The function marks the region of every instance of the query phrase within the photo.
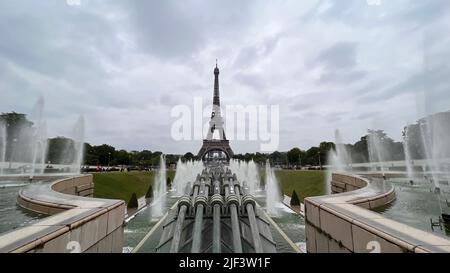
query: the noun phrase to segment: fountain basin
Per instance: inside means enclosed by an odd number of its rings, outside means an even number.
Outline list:
[[[351,185],[350,191],[334,195],[305,198],[307,252],[450,252],[450,240],[432,233],[421,230],[385,217],[381,214],[368,210],[367,208],[373,209],[387,204],[395,199],[395,193],[392,187],[388,182],[371,178],[371,174],[367,172],[364,176],[343,173],[333,174],[333,181]],[[365,186],[357,186],[365,184]]]
[[[28,225],[46,216],[38,213],[34,213],[24,209],[17,205],[17,198],[18,194],[21,189],[29,184],[28,179],[5,179],[1,178],[0,185],[0,234]]]
[[[64,178],[54,182],[31,185],[21,190],[18,199],[19,204],[28,209],[46,214],[53,215],[26,227],[12,231],[0,236],[0,252],[122,252],[123,231],[122,226],[125,213],[125,202],[121,200],[98,199],[85,197],[79,195],[90,191],[89,187],[92,183],[92,175],[80,175]]]

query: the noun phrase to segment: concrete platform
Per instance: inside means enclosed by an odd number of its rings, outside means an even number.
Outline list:
[[[336,194],[317,197],[310,197],[305,199],[305,208],[307,247],[307,252],[345,252],[364,252],[379,253],[384,252],[395,253],[414,252],[418,253],[435,252],[450,252],[450,240],[446,238],[429,232],[423,231],[387,218],[380,214],[369,210],[388,204],[395,199],[395,191],[390,183],[379,178],[375,175],[368,173],[361,175],[333,173],[331,187]]]
[[[18,204],[27,209],[44,214],[53,215],[27,227],[15,230],[0,236],[0,252],[122,252],[123,231],[122,227],[125,213],[125,202],[121,200],[97,199],[84,196],[92,196],[93,190],[92,175],[81,175],[60,179],[54,182],[30,185],[21,190],[18,197]]]

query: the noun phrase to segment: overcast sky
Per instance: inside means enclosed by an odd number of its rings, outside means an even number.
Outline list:
[[[170,111],[177,104],[193,105],[193,97],[202,97],[207,105],[212,101],[214,59],[219,58],[222,104],[263,105],[280,105],[280,151],[287,150],[295,146],[306,149],[324,140],[333,141],[335,128],[340,130],[345,141],[353,143],[369,129],[384,129],[391,137],[400,140],[402,127],[427,113],[450,110],[450,0],[424,1],[420,0],[252,1],[146,1],[79,0],[81,5],[73,5],[78,0],[44,0],[40,1],[0,0],[0,112],[14,111],[31,114],[33,106],[41,95],[45,100],[45,114],[49,136],[68,135],[81,113],[86,119],[86,141],[95,144],[105,143],[128,150],[161,150],[168,153],[197,152],[201,145],[200,141],[178,142],[171,139],[170,129],[175,119],[171,118]],[[258,142],[235,142],[231,145],[237,153],[258,151]]]

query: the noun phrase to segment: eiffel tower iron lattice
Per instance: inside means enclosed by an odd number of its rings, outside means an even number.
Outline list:
[[[214,158],[214,154],[218,154],[222,153],[225,154],[227,161],[234,156],[234,154],[229,143],[229,139],[227,141],[224,126],[224,122],[221,113],[220,103],[219,82],[219,76],[220,72],[216,61],[216,66],[214,70],[215,79],[214,82],[213,107],[211,117],[209,124],[209,128],[206,139],[203,140],[203,145],[198,153],[197,157],[205,161]],[[214,139],[214,132],[218,131],[219,139]]]

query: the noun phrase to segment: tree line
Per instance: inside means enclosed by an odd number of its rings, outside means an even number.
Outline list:
[[[136,151],[128,151],[116,148],[108,144],[96,145],[84,143],[84,165],[100,165],[104,166],[127,165],[146,167],[158,166],[162,151],[153,151],[148,150]],[[252,160],[263,165],[268,159],[271,164],[289,166],[316,166],[327,165],[329,150],[336,150],[336,144],[332,142],[322,142],[317,145],[305,150],[298,147],[293,148],[285,152],[276,151],[272,153],[254,153],[236,154],[234,158],[247,161]],[[403,134],[406,145],[411,150],[411,159],[422,159],[426,157],[426,150],[423,143],[425,127],[438,124],[440,134],[446,136],[450,135],[450,111],[428,116],[403,128]],[[393,140],[382,130],[368,130],[367,134],[363,136],[353,144],[343,144],[350,158],[352,163],[364,163],[369,161],[369,153],[368,144],[370,137],[376,137],[387,152],[385,160],[389,161],[404,160],[403,142]],[[25,114],[20,114],[14,113],[4,113],[0,115],[0,123],[4,124],[7,131],[6,160],[12,156],[11,147],[14,143],[15,137],[19,134],[19,130],[29,130],[28,136],[32,135],[33,123],[27,119]],[[47,161],[54,163],[69,163],[63,161],[70,161],[74,154],[73,150],[74,144],[73,140],[65,137],[56,137],[48,140],[48,146]],[[180,157],[183,161],[196,159],[193,153],[189,152],[183,155],[167,154],[166,159],[167,164],[176,163]],[[442,156],[450,157],[450,148],[443,151]],[[63,149],[65,156],[60,156]]]

